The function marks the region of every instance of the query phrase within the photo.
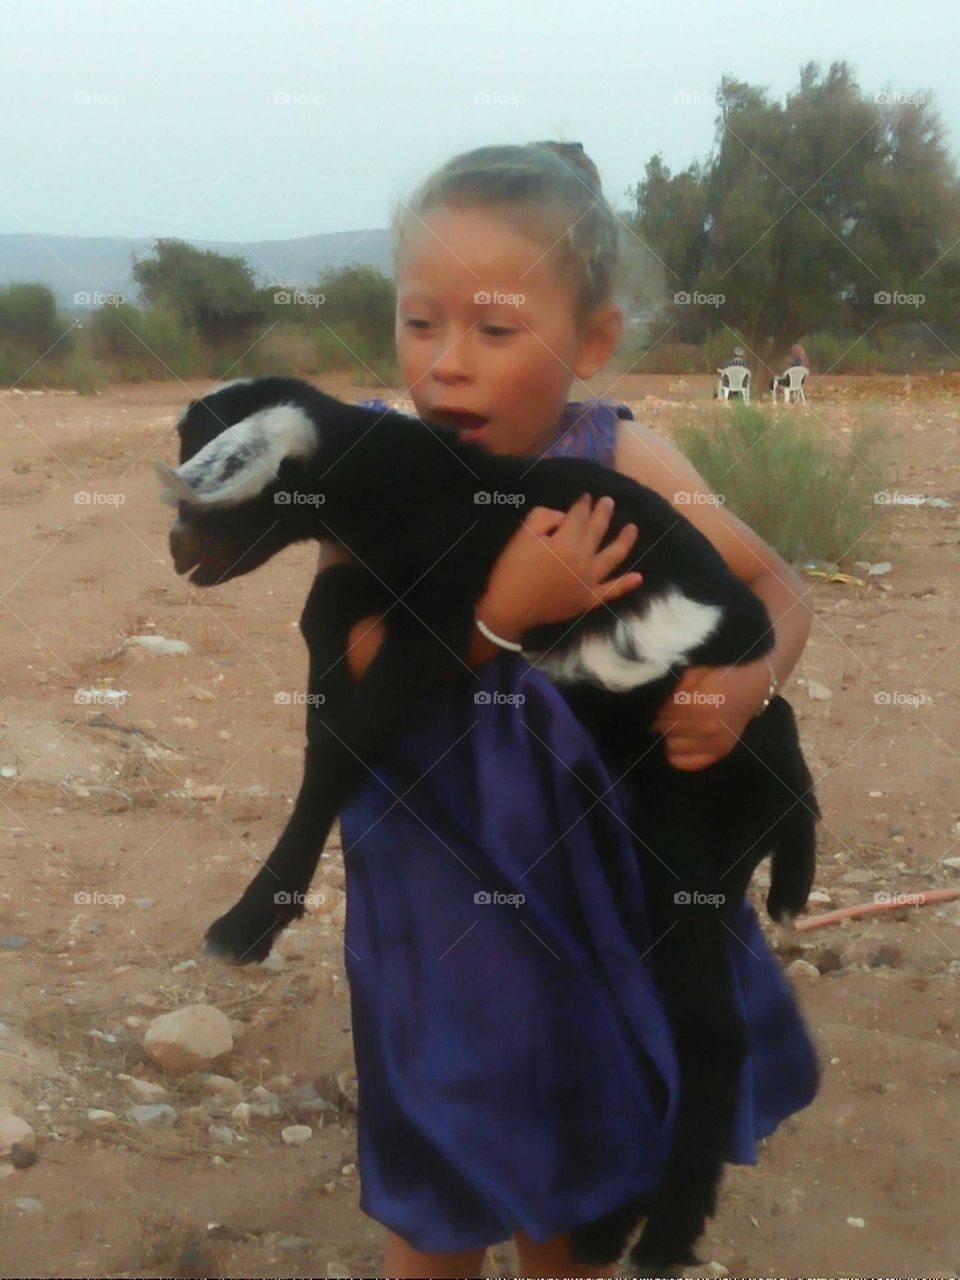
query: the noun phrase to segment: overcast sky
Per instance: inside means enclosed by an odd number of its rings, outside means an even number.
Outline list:
[[[850,60],[865,92],[933,93],[955,154],[960,147],[956,0],[882,0],[846,6],[830,0],[778,5],[758,0],[619,0],[590,6],[576,0],[214,0],[0,0],[0,231],[246,241],[386,226],[394,195],[407,193],[419,177],[458,151],[486,144],[552,138],[581,141],[599,166],[609,200],[622,209],[650,154],[661,150],[673,168],[709,153],[717,110],[711,100],[723,72],[766,87],[777,97],[795,87],[802,62]]]

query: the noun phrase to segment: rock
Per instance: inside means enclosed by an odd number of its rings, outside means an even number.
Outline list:
[[[0,1157],[9,1155],[14,1144],[34,1148],[36,1141],[35,1133],[30,1124],[11,1111],[0,1111]]]
[[[831,903],[832,899],[829,893],[821,890],[812,890],[808,896],[808,903],[824,905]]]
[[[143,1101],[157,1103],[168,1096],[168,1090],[163,1086],[157,1083],[135,1077],[131,1077],[125,1082],[132,1093]]]
[[[129,1119],[142,1128],[157,1127],[163,1128],[172,1127],[177,1121],[177,1112],[173,1107],[165,1104],[142,1104],[127,1109],[124,1114]]]
[[[863,884],[874,883],[876,880],[876,874],[868,870],[862,869],[854,869],[844,874],[841,878],[841,882],[847,884]]]
[[[820,974],[816,966],[806,960],[798,959],[789,964],[785,973],[798,979],[814,979],[819,978]]]
[[[336,1076],[341,1108],[348,1111],[356,1111],[358,1106],[358,1085],[356,1073],[352,1071],[343,1071]]]
[[[960,872],[960,857],[944,859],[942,865],[950,870]]]
[[[38,1213],[43,1210],[43,1206],[40,1201],[32,1198],[25,1197],[23,1198],[17,1198],[14,1202],[17,1208],[29,1213]]]
[[[38,1157],[34,1148],[19,1142],[14,1142],[11,1151],[10,1160],[14,1169],[25,1169],[31,1167],[37,1162]]]
[[[295,1252],[310,1248],[312,1243],[311,1241],[305,1238],[297,1236],[290,1236],[282,1238],[278,1242],[278,1247],[285,1252]]]
[[[208,1128],[208,1134],[213,1140],[226,1145],[231,1145],[237,1140],[237,1136],[233,1130],[228,1126],[224,1125],[211,1124]]]
[[[224,1102],[236,1103],[242,1099],[242,1087],[238,1082],[229,1077],[215,1074],[204,1074],[201,1078],[201,1090],[203,1094],[220,1100]]]
[[[877,562],[869,565],[867,572],[868,576],[882,576],[890,573],[892,569],[892,562]]]
[[[242,1127],[248,1127],[251,1115],[251,1108],[249,1103],[242,1102],[233,1107],[231,1113],[231,1117],[235,1123]]]
[[[833,696],[832,691],[826,686],[812,679],[808,679],[806,686],[807,693],[809,698],[817,700],[830,700]]]
[[[18,935],[0,935],[0,948],[15,950],[23,949],[27,941],[26,937]]]
[[[174,716],[172,722],[177,726],[190,731],[195,730],[198,726],[198,722],[195,718],[187,716]]]
[[[4,1023],[0,1021],[0,1039],[10,1038],[12,1035],[10,1028]]]
[[[184,1007],[154,1019],[147,1028],[144,1038],[144,1048],[148,1056],[166,1069],[176,1073],[188,1072],[206,1067],[233,1049],[233,1038],[228,1017],[213,1006],[197,1004]]]
[[[847,1217],[847,1224],[861,1229],[865,1228],[866,1224],[864,1219],[857,1217]]]
[[[303,1145],[311,1139],[313,1135],[313,1131],[311,1127],[307,1125],[292,1125],[284,1128],[281,1132],[282,1140],[288,1145]]]
[[[141,635],[128,637],[128,644],[144,648],[154,653],[166,656],[173,655],[186,655],[192,652],[190,645],[183,641],[168,639],[160,635]]]
[[[94,1108],[87,1109],[87,1120],[99,1127],[104,1128],[111,1128],[115,1127],[117,1121],[117,1117],[115,1112],[109,1110]]]

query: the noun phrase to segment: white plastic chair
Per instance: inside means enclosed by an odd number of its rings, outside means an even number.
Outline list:
[[[744,366],[727,366],[718,371],[721,375],[719,390],[721,400],[728,401],[732,394],[740,395],[745,403],[750,403],[750,369]]]
[[[773,402],[776,403],[778,387],[782,391],[785,403],[791,403],[795,398],[798,402],[807,403],[803,386],[809,370],[804,366],[792,366],[781,375],[789,380],[786,385],[781,385],[778,380],[774,380],[772,395]]]

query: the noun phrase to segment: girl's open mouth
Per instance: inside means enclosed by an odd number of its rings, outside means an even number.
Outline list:
[[[470,440],[480,438],[489,420],[482,416],[474,413],[448,410],[439,410],[431,415],[433,421],[445,426],[455,429],[462,440]]]

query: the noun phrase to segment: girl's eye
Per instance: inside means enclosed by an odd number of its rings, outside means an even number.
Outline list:
[[[405,321],[405,326],[423,330],[429,326],[429,321],[422,319],[412,318]]]
[[[491,336],[497,337],[506,336],[517,331],[508,327],[488,325],[484,327],[484,332]]]

